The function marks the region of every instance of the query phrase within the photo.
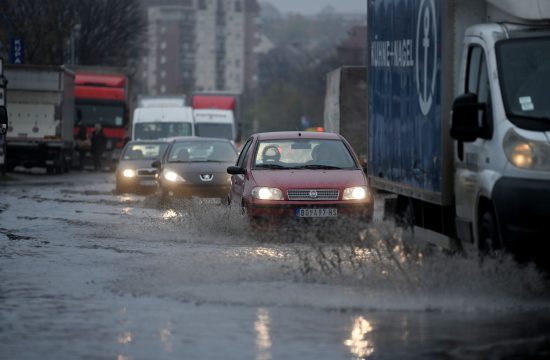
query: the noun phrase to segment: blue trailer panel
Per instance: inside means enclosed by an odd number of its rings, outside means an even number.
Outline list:
[[[441,1],[433,0],[369,0],[368,15],[369,30],[368,37],[369,62],[368,67],[368,92],[369,132],[368,171],[371,178],[386,184],[393,184],[397,187],[416,190],[426,193],[442,193],[444,158],[442,128],[442,113],[441,76],[442,72]]]

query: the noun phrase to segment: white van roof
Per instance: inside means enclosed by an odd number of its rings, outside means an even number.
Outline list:
[[[146,108],[136,108],[134,112],[133,121],[134,123],[153,122],[184,122],[193,123],[193,113],[191,107],[148,107]]]

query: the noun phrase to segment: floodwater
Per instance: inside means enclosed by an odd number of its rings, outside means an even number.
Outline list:
[[[550,291],[547,281],[531,266],[520,267],[507,258],[480,261],[474,256],[450,256],[416,243],[390,223],[379,220],[363,226],[360,236],[350,236],[351,229],[331,226],[319,231],[314,227],[252,232],[241,213],[212,202],[198,199],[160,204],[155,195],[115,195],[113,174],[78,172],[67,175],[11,174],[8,181],[0,180],[0,359],[8,359],[330,359],[477,359],[550,358]]]

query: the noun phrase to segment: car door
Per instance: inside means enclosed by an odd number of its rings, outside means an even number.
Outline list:
[[[237,204],[241,204],[247,176],[241,174],[237,175],[231,175],[231,184],[230,199],[231,203]],[[236,166],[241,168],[246,169],[248,161],[247,160],[249,156],[248,155],[252,146],[253,138],[249,138],[243,147],[241,152],[236,162]]]

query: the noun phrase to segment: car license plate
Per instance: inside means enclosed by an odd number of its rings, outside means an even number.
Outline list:
[[[298,217],[337,217],[337,209],[335,208],[299,208],[295,210]]]
[[[156,185],[156,181],[154,180],[141,180],[140,183],[141,186],[154,186]]]

